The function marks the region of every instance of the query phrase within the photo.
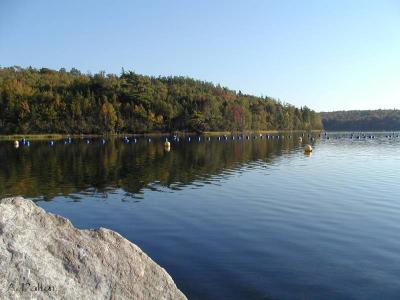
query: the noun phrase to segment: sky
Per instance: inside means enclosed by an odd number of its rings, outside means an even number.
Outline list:
[[[151,1],[119,0],[108,1],[96,0],[38,0],[32,1],[0,0],[0,66],[45,67],[55,69],[76,67],[82,71],[94,73],[99,71],[120,74],[122,68],[146,75],[182,75],[223,85],[235,90],[258,96],[269,96],[297,106],[307,106],[318,111],[362,109],[400,109],[400,0],[321,0],[227,1],[209,0],[195,1],[155,0]]]

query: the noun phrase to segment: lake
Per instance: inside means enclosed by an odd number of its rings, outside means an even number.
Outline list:
[[[76,227],[83,228],[107,227],[114,230],[136,244],[171,275],[179,288],[191,299],[399,299],[400,288],[400,137],[386,137],[391,133],[372,133],[376,138],[349,138],[350,133],[330,133],[311,140],[305,135],[303,143],[298,143],[298,135],[276,134],[268,139],[218,139],[214,137],[209,141],[195,137],[172,142],[170,152],[164,149],[162,138],[139,138],[137,143],[127,143],[120,139],[108,139],[104,145],[100,139],[74,140],[69,145],[57,140],[53,147],[44,141],[31,142],[29,147],[22,145],[16,150],[10,141],[0,143],[0,197],[20,195],[33,200],[47,211],[69,218]],[[305,155],[302,150],[305,143],[313,144],[313,155]]]

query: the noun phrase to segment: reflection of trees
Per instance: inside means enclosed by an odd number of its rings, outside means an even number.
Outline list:
[[[184,142],[173,144],[170,152],[165,151],[162,143],[158,142],[149,143],[142,141],[137,144],[125,144],[118,140],[109,140],[106,145],[101,145],[98,141],[91,144],[75,143],[68,145],[58,144],[51,148],[45,143],[34,142],[29,148],[14,149],[10,144],[3,144],[0,148],[0,196],[13,195],[22,195],[28,197],[38,197],[42,196],[46,199],[51,199],[55,196],[61,194],[66,195],[92,188],[100,192],[106,192],[110,189],[121,188],[128,193],[138,193],[147,187],[152,187],[154,183],[167,187],[187,185],[196,180],[203,180],[222,173],[225,169],[235,169],[243,166],[250,162],[260,160],[267,163],[284,152],[292,151],[297,144],[297,138],[280,140],[259,140],[242,141]]]

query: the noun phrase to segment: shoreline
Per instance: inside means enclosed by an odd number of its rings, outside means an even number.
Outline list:
[[[60,134],[56,133],[34,134],[20,134],[0,135],[0,141],[9,141],[20,140],[24,138],[31,140],[45,140],[50,139],[55,140],[59,140],[67,138],[82,138],[80,139],[89,138],[100,138],[104,137],[108,138],[131,137],[159,137],[175,135],[180,136],[217,136],[221,135],[254,134],[265,134],[288,133],[320,132],[323,130],[258,130],[256,131],[206,131],[201,133],[180,131],[170,132],[160,132],[138,133],[124,133],[102,134]]]

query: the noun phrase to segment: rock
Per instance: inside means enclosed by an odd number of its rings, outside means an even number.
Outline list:
[[[0,299],[181,299],[187,299],[184,295],[176,286],[172,279],[164,269],[158,265],[138,247],[124,238],[116,232],[102,228],[95,230],[78,230],[65,218],[47,213],[31,201],[19,197],[0,200]]]

